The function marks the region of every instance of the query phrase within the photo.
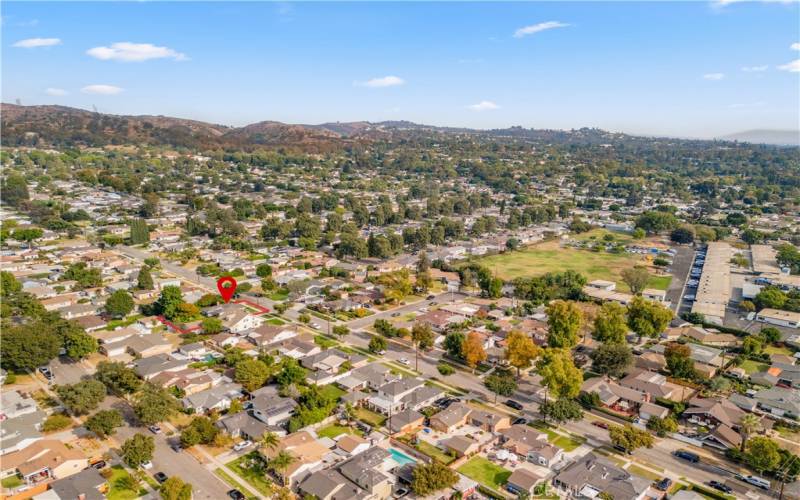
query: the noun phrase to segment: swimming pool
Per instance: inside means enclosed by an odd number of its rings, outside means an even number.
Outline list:
[[[393,459],[401,466],[408,464],[416,463],[416,460],[409,456],[394,448],[389,448],[388,450],[391,455],[392,459]]]

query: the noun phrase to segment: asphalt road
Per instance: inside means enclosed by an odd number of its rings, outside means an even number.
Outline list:
[[[677,313],[684,312],[679,309],[682,307],[681,300],[684,293],[685,284],[694,259],[695,252],[692,247],[682,246],[678,246],[676,255],[673,258],[672,266],[670,270],[673,276],[673,278],[667,291],[666,298],[672,304],[673,310]]]

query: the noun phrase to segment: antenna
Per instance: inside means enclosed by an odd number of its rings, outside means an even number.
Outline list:
[[[17,98],[15,100],[16,105],[22,105],[22,103],[21,99]]]
[[[93,103],[92,106],[94,113],[99,113],[97,108]]]

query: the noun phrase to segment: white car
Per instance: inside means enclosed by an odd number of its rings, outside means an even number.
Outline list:
[[[153,465],[151,461],[148,461],[141,463],[140,467],[144,469],[148,470],[153,468]]]
[[[234,451],[241,451],[249,447],[254,443],[248,439],[237,444],[233,447]]]
[[[398,360],[399,363],[405,365],[410,365],[410,361],[409,360],[405,358],[402,358]]]

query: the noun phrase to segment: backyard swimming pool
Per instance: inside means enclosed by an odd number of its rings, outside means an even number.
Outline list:
[[[389,448],[388,450],[394,460],[401,466],[408,464],[412,464],[416,462],[416,460],[409,456],[394,448]]]

